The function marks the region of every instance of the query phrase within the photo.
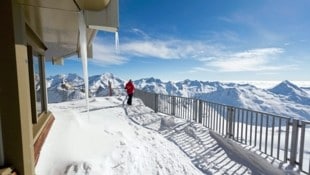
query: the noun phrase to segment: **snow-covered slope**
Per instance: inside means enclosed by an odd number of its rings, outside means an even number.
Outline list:
[[[263,89],[246,83],[240,84],[236,83],[220,82],[215,81],[213,82],[207,81],[187,80],[176,82],[164,82],[158,79],[152,77],[135,80],[134,83],[137,89],[141,89],[145,91],[157,93],[194,98],[238,107],[280,115],[284,116],[310,120],[310,87],[300,87],[288,81],[281,82],[273,88],[269,89]],[[71,74],[67,75],[59,75],[47,78],[49,103],[52,103],[84,98],[83,79],[75,74]],[[106,96],[109,94],[108,83],[110,80],[114,93],[119,94],[123,91],[125,81],[122,80],[114,76],[110,73],[104,73],[106,74],[91,76],[89,79],[90,95],[98,97],[102,96]]]
[[[144,78],[146,79],[142,79],[134,81],[135,84],[138,89],[141,89],[150,92],[172,95],[187,97],[193,97],[195,94],[203,92],[210,92],[216,90],[217,85],[218,86],[219,82],[204,82],[195,80],[193,81],[187,79],[187,80],[176,82],[168,81],[170,82],[162,82],[161,80],[153,78]]]
[[[55,103],[73,100],[85,98],[84,81],[81,77],[76,74],[70,74],[66,75],[60,75],[52,76],[47,78],[48,100],[49,103]],[[89,77],[89,95],[98,97],[107,96],[109,93],[109,80],[114,91],[119,91],[119,89],[123,89],[124,85],[124,81],[120,79],[115,77],[110,73],[106,73],[101,75],[96,75]]]
[[[187,80],[176,82],[162,82],[161,80],[153,78],[145,79],[136,80],[135,83],[138,88],[151,92],[187,97],[191,97],[209,101],[229,105],[253,110],[258,111],[262,111],[278,115],[302,119],[306,119],[310,120],[310,95],[306,88],[301,88],[288,81],[284,81],[271,89],[262,89],[252,85],[248,84],[227,83],[206,81],[206,82],[194,80],[195,81]]]

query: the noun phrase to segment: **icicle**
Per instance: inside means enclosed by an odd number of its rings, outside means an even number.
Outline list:
[[[117,30],[115,33],[115,50],[118,55],[119,53],[119,35]]]
[[[85,96],[87,108],[88,113],[89,111],[89,106],[88,89],[89,89],[88,84],[88,74],[87,57],[87,47],[86,30],[86,26],[83,15],[83,12],[80,12],[79,15],[79,37],[80,51],[83,68],[83,74],[85,86]]]

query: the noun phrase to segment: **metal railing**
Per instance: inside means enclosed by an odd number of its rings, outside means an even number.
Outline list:
[[[226,137],[228,137],[240,143],[254,147],[263,153],[274,158],[284,162],[289,162],[290,165],[298,167],[301,172],[308,174],[310,174],[310,148],[305,146],[310,144],[310,121],[302,121],[282,116],[225,105],[197,99],[166,95],[144,92],[136,89],[135,96],[143,101],[145,105],[153,109],[154,111],[163,113],[199,123],[208,128]],[[307,135],[308,139],[305,138]]]

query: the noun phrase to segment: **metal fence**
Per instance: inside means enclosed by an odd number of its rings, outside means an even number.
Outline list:
[[[143,101],[145,105],[153,109],[154,111],[163,113],[199,123],[208,128],[222,135],[230,138],[240,143],[254,147],[263,153],[274,158],[284,162],[288,162],[293,166],[297,166],[302,173],[310,174],[310,148],[305,146],[310,144],[310,121],[303,121],[257,111],[230,106],[196,99],[166,95],[144,92],[136,89],[135,96]]]

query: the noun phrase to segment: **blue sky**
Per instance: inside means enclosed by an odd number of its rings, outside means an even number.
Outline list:
[[[123,79],[137,79],[149,77],[159,78],[165,81],[190,79],[195,80],[252,80],[289,80],[310,81],[310,14],[309,10],[310,4],[309,0],[194,0],[120,0],[119,52],[115,51],[114,33],[99,32],[94,41],[94,58],[88,61],[89,67],[89,75],[95,75],[110,72]],[[82,65],[78,57],[65,60],[65,66],[52,66],[48,62],[46,66],[48,76],[68,72],[82,74]]]

